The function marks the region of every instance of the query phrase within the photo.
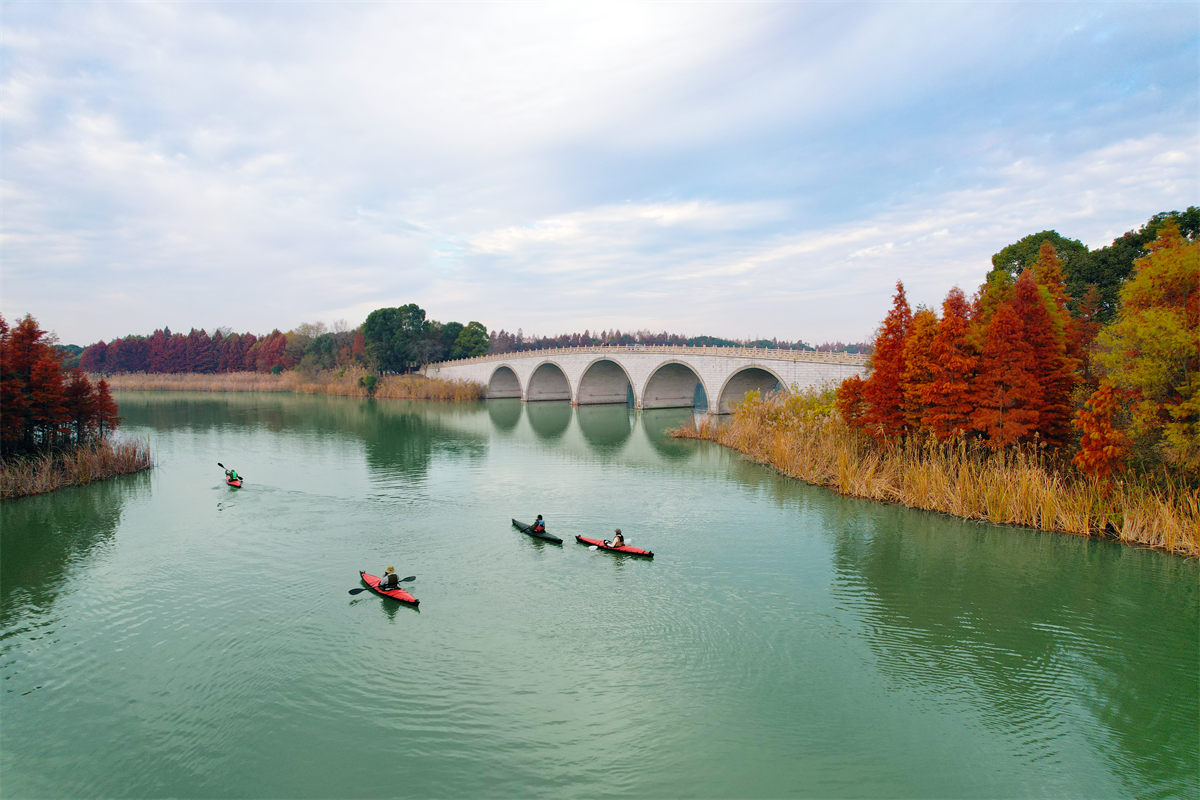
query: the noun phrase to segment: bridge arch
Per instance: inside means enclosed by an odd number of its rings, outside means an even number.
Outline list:
[[[703,389],[706,399],[711,396],[699,372],[685,361],[666,361],[653,369],[640,395],[640,404],[642,408],[693,407],[697,385]]]
[[[633,383],[626,369],[617,362],[608,357],[599,357],[590,362],[582,372],[576,393],[575,403],[579,405],[626,404]]]
[[[495,398],[522,397],[522,393],[519,379],[513,367],[506,364],[500,364],[491,373],[487,386],[486,395],[488,399]]]
[[[731,412],[731,405],[742,400],[748,392],[756,390],[765,396],[771,392],[783,389],[785,384],[776,372],[760,365],[751,364],[740,368],[728,376],[721,389],[716,406],[717,413],[726,414]]]
[[[553,361],[544,361],[536,367],[530,375],[525,391],[525,398],[526,402],[553,400],[571,400],[571,387],[565,371],[562,367]]]

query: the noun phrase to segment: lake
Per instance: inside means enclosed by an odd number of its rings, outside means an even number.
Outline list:
[[[494,401],[461,405],[270,394],[118,394],[125,435],[148,440],[158,463],[153,471],[0,505],[0,794],[7,798],[51,796],[160,797],[670,798],[863,797],[1179,797],[1200,795],[1200,622],[1197,562],[1108,543],[973,522],[840,496],[786,478],[712,444],[667,436],[693,412]],[[361,570],[378,574],[389,564],[408,577],[419,610],[355,589]],[[654,560],[589,550],[574,535],[608,537],[617,526]],[[510,525],[540,513],[563,546],[532,539]],[[246,476],[241,491],[225,487],[219,461]]]

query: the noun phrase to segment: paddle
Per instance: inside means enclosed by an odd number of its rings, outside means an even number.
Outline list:
[[[588,549],[593,551],[599,549],[597,545],[590,545]],[[630,541],[627,539],[623,539],[623,546],[627,546],[630,545]],[[606,544],[610,544],[607,541]]]
[[[219,467],[220,466],[222,469],[226,469],[228,472],[228,468],[226,468],[221,462],[217,462]],[[244,476],[240,475],[238,477],[244,480]]]
[[[368,590],[364,587],[359,587],[357,588],[353,588],[347,592],[351,595],[355,595]],[[416,580],[416,576],[410,576],[403,578],[399,579],[399,582],[407,582]]]

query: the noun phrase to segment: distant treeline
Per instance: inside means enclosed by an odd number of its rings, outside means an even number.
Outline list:
[[[263,337],[220,328],[210,335],[206,330],[192,328],[186,335],[163,327],[148,335],[131,335],[81,348],[75,345],[59,346],[59,352],[65,364],[95,374],[147,373],[154,374],[212,374],[236,372],[279,372],[296,369],[307,374],[353,366],[368,368],[383,373],[408,373],[426,363],[500,353],[563,347],[634,344],[743,347],[869,353],[872,347],[865,343],[826,343],[815,347],[801,341],[767,340],[734,340],[708,336],[686,336],[666,333],[606,331],[565,334],[553,337],[525,337],[522,332],[488,331],[480,321],[442,323],[425,319],[425,311],[413,303],[401,307],[376,309],[358,329],[327,330],[322,323],[307,323],[285,333],[277,329]]]
[[[871,353],[871,345],[867,343],[826,343],[816,346],[800,341],[772,339],[739,340],[710,336],[690,336],[645,330],[633,332],[610,331],[606,330],[593,334],[587,330],[581,333],[562,334],[555,336],[525,336],[519,328],[515,334],[503,330],[490,333],[489,353],[501,353],[543,349],[588,346],[621,346],[638,345],[712,347],[753,347],[770,349],[864,353]]]

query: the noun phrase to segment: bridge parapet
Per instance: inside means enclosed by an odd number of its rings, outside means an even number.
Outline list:
[[[742,359],[843,364],[864,367],[868,362],[869,356],[861,354],[758,348],[707,346],[701,347],[666,345],[598,345],[590,346],[523,350],[427,364],[422,370],[510,360],[517,358],[554,358],[565,355],[583,355],[658,354],[680,356],[711,356]]]
[[[868,359],[864,355],[756,348],[629,345],[558,348],[519,351],[425,365],[421,370],[430,377],[475,381],[487,387],[488,398],[518,397],[525,401],[566,400],[579,405],[633,402],[637,408],[687,407],[702,399],[711,413],[725,413],[750,390],[770,391],[776,388],[809,389],[841,381],[853,375],[866,376]]]

